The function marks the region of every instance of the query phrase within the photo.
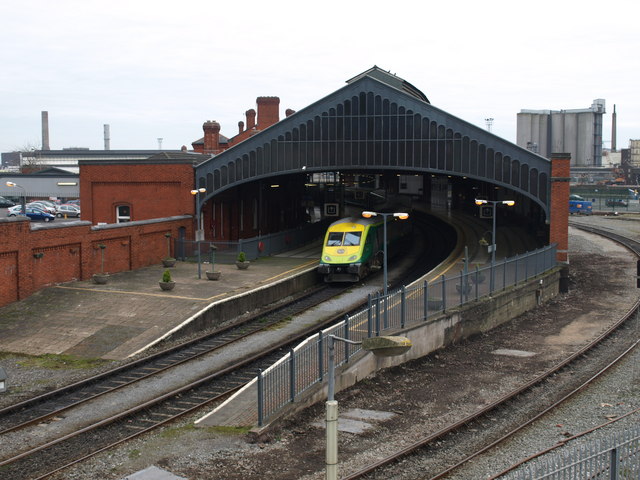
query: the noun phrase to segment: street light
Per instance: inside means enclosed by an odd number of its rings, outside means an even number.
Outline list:
[[[515,206],[515,200],[493,200],[475,199],[475,205],[481,206],[490,203],[492,206],[492,237],[491,242],[493,243],[489,246],[491,253],[491,271],[490,292],[493,292],[494,288],[495,278],[495,257],[497,245],[496,244],[496,206],[499,204],[503,204],[507,206]]]
[[[335,342],[339,341],[354,345],[362,345],[362,349],[370,352],[379,357],[397,356],[406,353],[412,346],[410,339],[399,336],[388,336],[370,337],[358,342],[332,335],[328,335],[328,398],[326,404],[326,461],[325,480],[337,480],[338,468],[338,402],[334,399],[335,387]]]
[[[19,185],[14,182],[10,181],[6,181],[6,185],[10,187],[16,187],[21,188],[23,192],[21,204],[22,210],[22,214],[26,214],[26,189],[20,185]]]
[[[198,195],[206,192],[206,188],[197,188],[199,189],[194,189],[189,192],[196,197],[196,205],[197,225],[197,229],[195,237],[195,241],[204,241],[204,232],[202,228],[201,210],[201,206],[199,198],[197,197]]]
[[[385,213],[369,211],[363,211],[361,215],[365,218],[370,218],[376,216],[380,216],[384,217],[383,238],[383,292],[385,297],[387,294],[387,229],[387,217],[395,217],[401,220],[405,220],[409,218],[409,214],[404,212],[392,213]]]

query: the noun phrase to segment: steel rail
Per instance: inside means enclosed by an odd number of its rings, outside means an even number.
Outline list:
[[[287,307],[281,306],[237,324],[223,328],[167,349],[145,358],[91,377],[48,393],[27,400],[0,410],[0,418],[6,417],[19,411],[34,408],[45,402],[72,395],[90,387],[94,391],[76,400],[71,397],[67,403],[51,409],[45,414],[35,416],[0,430],[1,435],[41,422],[77,406],[126,387],[195,359],[206,355],[259,332],[267,329],[280,322],[280,317],[266,323],[261,320]],[[293,301],[299,302],[327,289],[327,286],[321,286]],[[150,369],[147,373],[137,372],[136,369]],[[169,363],[157,366],[151,365],[164,361]],[[172,358],[180,355],[182,358]],[[106,383],[112,385],[100,385]],[[214,342],[215,344],[205,345]],[[199,350],[187,352],[195,349]]]
[[[461,429],[465,425],[477,420],[526,392],[556,374],[602,342],[631,318],[640,311],[640,298],[635,303],[622,317],[612,324],[593,340],[562,361],[525,384],[500,398],[485,407],[442,429],[419,440],[389,456],[373,463],[365,468],[344,477],[343,480],[352,480],[364,477],[403,458],[412,454],[418,450],[426,447],[435,441]],[[584,227],[576,225],[571,225],[609,238],[622,244],[638,256],[640,256],[640,243],[627,237],[593,227]],[[430,478],[430,480],[438,479],[485,450],[484,448],[466,459],[435,476]],[[501,440],[498,441],[485,448],[491,448]],[[637,340],[630,349],[636,348]]]
[[[612,361],[590,378],[559,400],[550,405],[545,409],[527,421],[516,427],[498,439],[486,446],[469,455],[459,462],[434,476],[429,478],[429,480],[437,480],[445,477],[452,472],[482,454],[504,442],[520,431],[549,413],[588,387],[603,375],[616,366],[640,344],[640,340],[637,341]],[[491,477],[487,480],[494,480],[514,469],[531,460],[555,449],[563,446],[568,442],[593,431],[615,422],[626,416],[640,411],[640,409],[636,409],[628,413],[623,416],[582,433],[568,438],[545,450],[536,454],[526,458],[502,471],[497,475]]]
[[[235,364],[190,384],[164,394],[158,398],[119,413],[56,439],[7,459],[0,462],[0,467],[6,468],[17,462],[24,461],[30,461],[32,456],[62,444],[79,436],[114,424],[141,412],[146,412],[152,407],[164,402],[225,375],[237,373],[238,368],[244,367],[249,368],[251,364],[259,361],[269,355],[291,345],[291,344],[343,318],[348,311],[343,311],[325,319],[319,324],[308,327],[294,337],[282,339],[270,348],[254,354]],[[132,434],[119,439],[106,445],[98,446],[95,450],[70,461],[65,460],[65,464],[61,466],[51,466],[52,470],[33,478],[46,478],[69,467],[85,460],[97,454],[177,419],[199,408],[228,395],[242,385],[237,385],[232,388],[212,398],[208,398],[177,414],[167,417]],[[353,287],[349,285],[343,288],[345,289]],[[355,308],[363,308],[362,304]],[[278,306],[279,310],[286,308]]]

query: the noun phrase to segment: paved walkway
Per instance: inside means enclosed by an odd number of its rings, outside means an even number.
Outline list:
[[[253,262],[248,270],[238,270],[235,265],[216,264],[216,270],[222,271],[221,280],[208,281],[202,267],[199,279],[197,264],[179,262],[170,269],[176,287],[171,291],[162,291],[158,283],[165,269],[160,265],[111,275],[107,285],[98,285],[90,281],[76,281],[46,288],[23,300],[0,308],[0,351],[36,355],[47,354],[72,354],[109,359],[123,359],[152,342],[210,304],[251,290],[314,267],[320,254],[320,247],[316,245],[280,256],[262,258]]]

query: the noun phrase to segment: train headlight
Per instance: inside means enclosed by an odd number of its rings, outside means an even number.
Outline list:
[[[349,257],[348,261],[355,261],[358,257],[357,255],[353,255]]]
[[[323,258],[325,261],[330,262],[332,261],[332,258],[330,256],[326,255]]]

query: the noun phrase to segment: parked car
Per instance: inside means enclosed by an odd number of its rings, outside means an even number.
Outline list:
[[[56,217],[52,214],[39,209],[31,208],[26,207],[26,216],[33,220],[41,220],[47,222],[53,221]]]
[[[47,222],[55,220],[55,215],[44,211],[40,209],[27,206],[26,210],[26,214],[23,214],[21,205],[17,205],[9,208],[7,212],[7,216],[14,216],[23,215],[28,217],[33,220],[41,220]]]
[[[78,199],[71,199],[73,200],[69,200],[65,203],[68,204],[77,205],[79,208],[80,204],[80,200]]]
[[[0,196],[0,208],[12,207],[16,204],[12,201],[4,197]]]
[[[628,207],[628,201],[623,199],[607,199],[605,203],[607,207],[614,207],[618,206],[623,207]]]
[[[18,215],[22,213],[22,206],[20,205],[14,205],[16,206],[9,207],[7,210],[7,216],[14,216]]]
[[[42,201],[35,201],[27,204],[26,207],[41,210],[51,214],[55,216],[56,212],[56,207]]]
[[[79,218],[81,213],[80,208],[74,205],[67,204],[57,205],[57,209],[56,216],[59,217],[64,217],[65,215],[68,217],[74,217]]]

